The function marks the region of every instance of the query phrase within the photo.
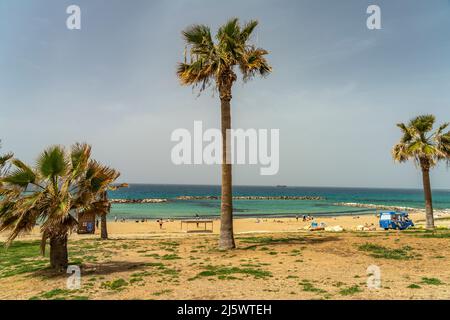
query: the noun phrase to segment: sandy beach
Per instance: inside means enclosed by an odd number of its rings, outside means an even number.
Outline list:
[[[110,238],[114,239],[133,238],[139,239],[158,236],[195,236],[195,233],[186,233],[186,225],[181,226],[181,220],[173,219],[164,219],[162,229],[156,219],[149,219],[144,222],[139,219],[130,219],[123,222],[108,221],[108,230]],[[234,230],[236,234],[258,233],[262,234],[267,233],[306,232],[312,221],[303,221],[300,215],[297,221],[296,217],[286,218],[266,217],[252,218],[234,218]],[[315,217],[313,221],[324,224],[329,227],[338,226],[342,227],[346,231],[359,231],[357,226],[375,226],[377,231],[383,231],[379,227],[379,220],[375,213],[355,216]],[[436,225],[443,228],[450,227],[450,215],[446,212],[435,211]],[[415,223],[416,227],[420,228],[424,227],[424,214],[421,212],[412,212],[408,215]],[[39,228],[35,227],[33,231],[29,234],[23,235],[17,239],[26,240],[40,239]],[[220,218],[212,218],[213,222],[212,234],[218,235],[220,230]],[[98,228],[95,235],[82,235],[72,234],[71,239],[77,239],[98,238],[99,230]],[[204,225],[200,223],[199,228],[194,224],[190,224],[188,228],[192,231],[204,231]],[[5,234],[0,234],[0,240],[5,242]],[[212,229],[209,224],[208,230]]]

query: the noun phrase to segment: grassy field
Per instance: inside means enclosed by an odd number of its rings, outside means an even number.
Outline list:
[[[48,257],[39,256],[39,241],[16,241],[9,249],[0,249],[0,299],[7,299],[396,299],[450,299],[450,230],[440,230],[434,233],[421,231],[393,232],[380,232],[311,233],[303,232],[237,236],[238,249],[226,252],[216,250],[217,237],[213,235],[196,235],[138,240],[106,240],[88,239],[69,242],[70,263],[82,267],[81,289],[68,291],[66,284],[68,274],[55,275],[48,268]],[[368,276],[367,269],[369,265],[377,265],[381,271],[381,289],[369,289],[366,284]]]

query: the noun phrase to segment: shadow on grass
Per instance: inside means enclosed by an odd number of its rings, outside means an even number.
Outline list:
[[[142,262],[116,261],[110,261],[112,262],[100,263],[84,263],[80,265],[81,269],[81,276],[89,276],[98,275],[100,276],[132,271],[144,270],[149,268],[148,263]],[[68,275],[65,271],[59,272],[49,268],[47,268],[31,273],[31,275],[43,277],[49,279],[67,278],[69,274]]]
[[[240,244],[252,244],[245,247],[239,245],[238,249],[245,250],[253,250],[259,247],[263,247],[269,245],[311,245],[324,243],[332,241],[333,242],[342,240],[340,239],[342,238],[334,236],[316,237],[306,236],[308,237],[285,237],[281,238],[265,237],[253,237],[239,238],[238,240]]]

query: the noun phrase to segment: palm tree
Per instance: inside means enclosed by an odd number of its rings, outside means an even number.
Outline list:
[[[220,249],[230,249],[235,247],[233,232],[232,205],[232,169],[230,161],[229,132],[231,128],[231,109],[230,102],[232,98],[232,87],[237,78],[235,67],[240,69],[244,82],[257,75],[264,76],[268,75],[272,69],[264,57],[268,52],[249,43],[250,37],[258,24],[258,21],[250,21],[241,27],[237,18],[233,18],[219,28],[214,41],[209,27],[205,25],[192,25],[182,32],[183,37],[186,43],[186,50],[189,50],[190,61],[188,62],[185,55],[185,61],[178,64],[177,73],[182,85],[200,86],[200,93],[212,84],[219,93],[221,104],[222,161],[221,225],[219,245]]]
[[[420,166],[422,173],[426,214],[426,229],[434,229],[434,222],[432,200],[432,195],[429,172],[440,160],[450,161],[450,131],[444,132],[450,123],[445,123],[432,132],[435,119],[434,115],[422,115],[413,119],[406,125],[402,123],[397,124],[403,134],[399,143],[394,146],[392,150],[392,155],[395,161],[400,162],[405,162],[411,159],[415,161],[416,165]]]
[[[106,190],[102,192],[101,197],[103,201],[107,201],[108,203],[105,208],[107,210],[97,212],[97,214],[100,214],[101,222],[101,239],[105,240],[108,239],[107,222],[107,218],[106,218],[110,211],[111,207],[111,205],[108,199],[108,195],[107,190],[116,190],[120,188],[127,187],[128,187],[128,184],[124,183],[116,185],[109,185],[106,189]]]
[[[17,159],[11,159],[13,169],[5,176],[1,178],[0,194],[3,198],[0,202],[0,232],[6,230],[10,232],[7,242],[8,246],[18,235],[31,231],[36,224],[40,224],[42,236],[41,245],[41,251],[44,255],[48,238],[50,243],[50,261],[51,267],[60,271],[68,265],[67,241],[69,233],[79,225],[75,217],[94,212],[105,212],[109,203],[100,196],[108,186],[120,176],[118,172],[91,159],[91,149],[89,145],[76,143],[68,153],[62,146],[53,146],[44,151],[39,157],[34,167],[29,166]]]

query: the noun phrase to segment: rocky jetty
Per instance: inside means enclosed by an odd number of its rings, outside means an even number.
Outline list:
[[[334,205],[339,206],[355,207],[362,208],[369,208],[381,210],[402,211],[423,211],[423,209],[409,207],[391,206],[373,204],[355,203],[349,203],[342,202],[338,203],[334,203]]]
[[[148,198],[146,199],[110,199],[110,203],[164,203],[168,201],[167,199],[156,199]]]
[[[234,196],[233,199],[236,200],[324,200],[324,198],[323,197],[315,196]],[[180,196],[175,199],[179,200],[219,200],[221,196]]]

